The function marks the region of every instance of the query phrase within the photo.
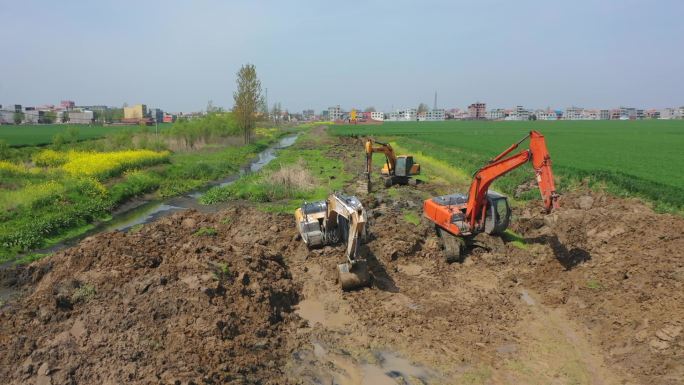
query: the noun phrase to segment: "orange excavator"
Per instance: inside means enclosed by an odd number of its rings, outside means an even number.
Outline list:
[[[555,189],[550,157],[543,135],[536,131],[531,131],[528,135],[491,160],[475,173],[467,196],[459,193],[432,198],[423,202],[423,215],[434,224],[442,244],[447,261],[451,262],[463,260],[461,256],[465,249],[465,237],[470,237],[482,232],[489,234],[499,234],[506,230],[510,220],[511,210],[506,196],[487,189],[498,178],[530,161],[534,169],[544,206],[547,213],[558,207],[558,195]],[[529,148],[509,157],[504,158],[528,138],[530,139]]]

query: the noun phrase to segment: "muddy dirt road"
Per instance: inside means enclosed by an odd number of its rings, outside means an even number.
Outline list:
[[[0,311],[0,377],[10,384],[118,383],[181,384],[257,383],[272,384],[684,384],[684,219],[655,213],[641,203],[588,192],[564,195],[561,209],[549,216],[540,215],[537,202],[515,208],[513,229],[525,239],[523,244],[483,235],[463,263],[447,264],[441,257],[436,237],[426,223],[410,224],[403,216],[408,213],[420,214],[422,200],[450,186],[420,185],[416,188],[402,186],[365,195],[363,186],[353,183],[346,190],[361,197],[369,211],[371,237],[361,252],[368,258],[374,278],[371,288],[343,294],[335,282],[335,265],[343,259],[342,246],[308,251],[298,238],[291,215],[264,213],[246,202],[216,214],[182,212],[143,227],[139,232],[101,234],[19,271],[12,283],[26,292],[23,297],[5,304]],[[363,155],[352,140],[328,141],[330,156],[341,157],[349,170],[359,170]]]

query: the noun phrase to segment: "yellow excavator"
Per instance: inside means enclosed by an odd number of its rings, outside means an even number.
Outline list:
[[[367,215],[363,206],[357,197],[349,196],[339,193],[333,193],[325,201],[306,202],[294,212],[298,230],[302,239],[308,248],[313,248],[336,244],[340,242],[346,242],[346,262],[338,265],[338,280],[343,290],[350,290],[370,285],[370,278],[366,260],[358,256],[360,244],[365,238]]]
[[[397,156],[394,150],[390,144],[380,142],[369,138],[365,140],[366,163],[367,191],[371,193],[371,181],[372,159],[373,153],[384,153],[386,160],[381,171],[381,175],[384,181],[385,187],[390,187],[395,184],[400,184],[404,185],[409,184],[414,185],[418,182],[412,177],[420,174],[420,165],[415,163],[412,155],[403,155]]]

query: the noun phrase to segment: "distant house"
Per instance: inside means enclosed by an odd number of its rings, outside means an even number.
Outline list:
[[[146,105],[142,104],[138,104],[130,107],[124,107],[124,120],[140,120],[147,117],[147,109]]]
[[[481,119],[485,119],[486,117],[486,103],[477,102],[472,104],[468,107],[468,114],[470,119],[480,120]]]
[[[383,112],[373,111],[370,114],[370,119],[378,121],[384,121],[384,114]]]

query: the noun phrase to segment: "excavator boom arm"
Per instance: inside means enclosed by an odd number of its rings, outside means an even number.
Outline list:
[[[397,158],[396,154],[390,144],[388,144],[375,141],[375,142],[371,139],[367,139],[365,143],[365,148],[367,160],[366,167],[366,172],[370,174],[372,166],[372,153],[382,153],[385,155],[388,169],[391,173],[395,166]],[[380,146],[374,146],[374,144],[378,144]]]
[[[517,143],[511,146],[476,172],[469,190],[467,207],[465,216],[471,227],[475,228],[478,218],[483,218],[487,206],[486,195],[489,187],[496,179],[532,160],[533,167],[535,171],[536,178],[544,203],[547,212],[558,207],[557,197],[551,166],[551,161],[543,135],[536,131],[531,131],[530,134]],[[503,158],[514,150],[522,141],[530,137],[530,148],[507,158]]]
[[[350,263],[354,263],[358,252],[359,240],[364,228],[366,220],[364,209],[359,202],[346,202],[337,194],[333,194],[329,197],[327,206],[328,214],[326,217],[328,222],[327,226],[332,227],[337,220],[337,216],[341,216],[349,222],[346,253],[346,258]]]

